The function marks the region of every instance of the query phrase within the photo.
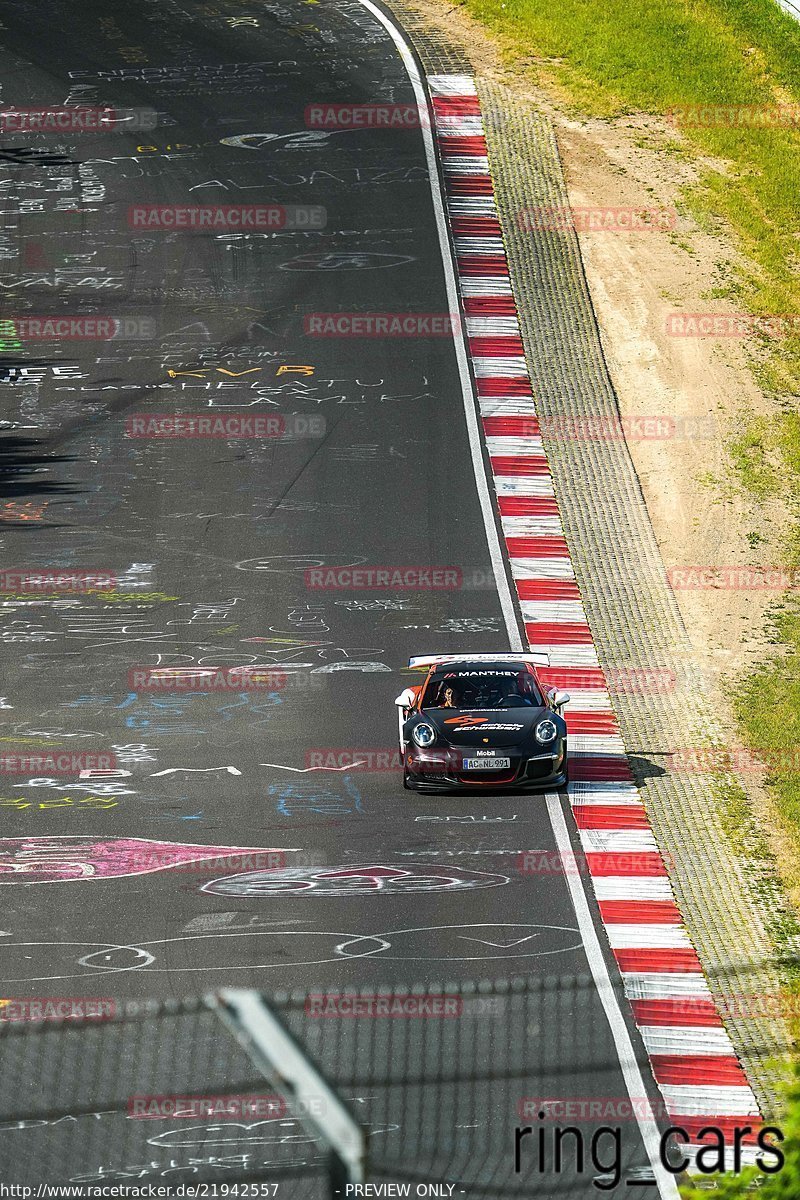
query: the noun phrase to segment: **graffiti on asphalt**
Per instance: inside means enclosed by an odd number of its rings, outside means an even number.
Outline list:
[[[271,848],[212,845],[166,842],[143,838],[99,839],[93,836],[54,835],[48,837],[0,838],[0,884],[29,884],[142,875],[212,859],[252,859],[265,854],[281,854],[286,851]]]
[[[447,892],[501,886],[509,882],[509,876],[433,865],[416,865],[412,867],[400,867],[389,865],[364,864],[309,868],[293,868],[271,871],[250,871],[214,880],[202,885],[201,891],[219,895],[270,897],[311,896],[320,898],[399,894],[410,892]]]

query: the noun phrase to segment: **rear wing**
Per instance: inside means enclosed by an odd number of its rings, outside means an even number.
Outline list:
[[[409,659],[408,668],[413,669],[427,669],[434,665],[467,661],[472,662],[527,662],[537,666],[547,667],[550,662],[549,655],[545,652],[532,653],[470,654],[469,653],[414,656]]]

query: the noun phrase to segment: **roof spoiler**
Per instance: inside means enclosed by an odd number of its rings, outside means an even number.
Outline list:
[[[496,654],[479,653],[475,654],[466,653],[414,656],[409,659],[408,665],[410,669],[426,669],[434,665],[461,661],[482,662],[528,662],[538,666],[549,666],[550,662],[549,654],[545,652],[516,654],[504,652]]]

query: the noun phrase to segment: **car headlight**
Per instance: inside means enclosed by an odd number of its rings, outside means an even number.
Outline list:
[[[431,746],[435,740],[436,736],[436,732],[432,725],[423,722],[414,726],[412,733],[412,737],[417,746],[424,748]]]
[[[551,742],[556,738],[558,730],[555,724],[552,720],[546,719],[538,723],[535,730],[535,737],[538,742],[542,744],[546,744]]]

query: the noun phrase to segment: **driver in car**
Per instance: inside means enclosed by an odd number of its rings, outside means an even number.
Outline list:
[[[500,687],[499,706],[504,707],[511,707],[530,706],[535,703],[532,697],[529,677],[522,675],[514,679],[503,680]]]

